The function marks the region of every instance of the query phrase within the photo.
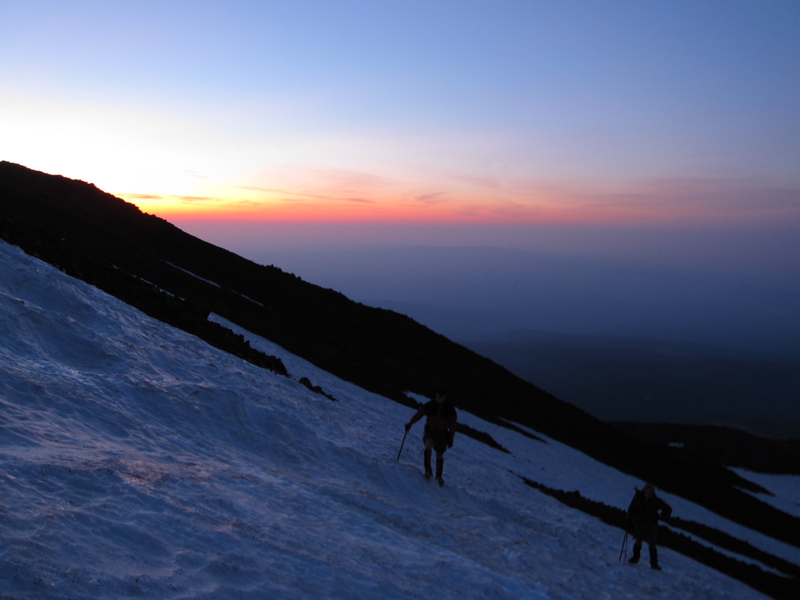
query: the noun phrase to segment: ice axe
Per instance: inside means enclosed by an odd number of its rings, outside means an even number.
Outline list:
[[[410,428],[406,427],[402,442],[398,453],[396,462],[399,462],[399,459],[403,449],[404,445],[409,429]]]

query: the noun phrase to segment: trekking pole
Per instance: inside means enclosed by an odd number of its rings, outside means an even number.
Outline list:
[[[629,533],[626,531],[623,541],[623,542],[619,558],[619,562],[623,560],[623,556],[625,552]]]
[[[403,449],[404,444],[408,433],[408,429],[406,429],[403,438],[400,448],[400,449],[398,453],[396,462],[398,462]]]

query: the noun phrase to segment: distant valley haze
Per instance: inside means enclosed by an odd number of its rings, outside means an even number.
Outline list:
[[[355,301],[400,312],[493,360],[542,388],[606,421],[647,421],[727,425],[774,437],[796,437],[800,427],[800,270],[785,257],[797,255],[795,229],[699,231],[694,235],[662,229],[650,231],[650,246],[640,241],[649,235],[644,228],[612,231],[547,228],[527,228],[527,249],[498,246],[453,246],[397,243],[404,232],[375,230],[385,243],[347,244],[338,226],[320,227],[319,243],[292,243],[291,228],[264,224],[235,228],[189,220],[177,223],[186,230],[262,264],[271,264],[313,283],[340,291]],[[303,240],[313,239],[313,225],[305,226]],[[448,241],[447,229],[443,227],[439,243]],[[428,240],[438,239],[429,229]]]

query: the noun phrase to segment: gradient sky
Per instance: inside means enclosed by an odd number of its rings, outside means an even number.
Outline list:
[[[83,179],[176,223],[209,218],[233,231],[240,222],[288,223],[391,224],[426,225],[432,239],[441,232],[430,225],[470,224],[463,235],[474,237],[475,227],[531,224],[588,225],[731,226],[800,223],[800,2],[793,0],[584,0],[470,0],[114,1],[6,1],[0,9],[0,158],[39,170]],[[342,235],[358,237],[358,227]]]

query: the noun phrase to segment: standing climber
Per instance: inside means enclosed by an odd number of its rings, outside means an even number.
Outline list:
[[[455,408],[448,400],[446,390],[440,389],[436,392],[435,399],[426,403],[416,412],[405,426],[406,432],[418,421],[424,416],[427,418],[423,436],[424,448],[424,461],[425,477],[430,478],[433,474],[431,467],[432,451],[436,452],[436,479],[440,486],[445,484],[442,476],[444,463],[444,454],[447,448],[452,447],[457,425],[457,414]]]
[[[641,490],[637,490],[627,511],[627,520],[628,530],[634,537],[635,541],[633,549],[633,554],[629,562],[635,564],[639,561],[643,541],[648,543],[651,569],[661,570],[658,561],[657,539],[658,521],[668,519],[672,513],[671,507],[656,495],[655,486],[651,483],[647,483]]]

